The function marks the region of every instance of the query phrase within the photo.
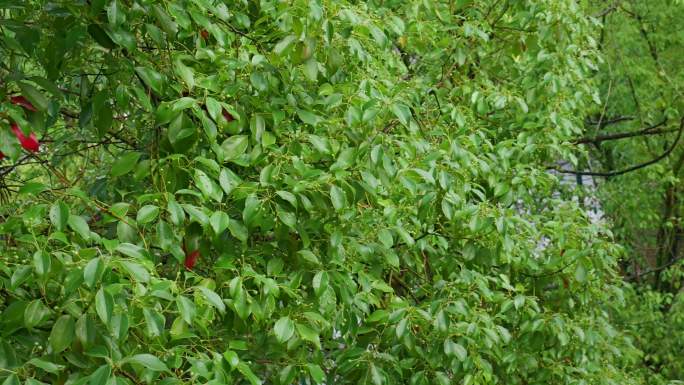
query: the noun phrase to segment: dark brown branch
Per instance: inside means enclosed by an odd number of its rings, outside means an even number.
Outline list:
[[[620,0],[615,0],[611,5],[600,12],[592,16],[592,17],[597,18],[601,18],[616,10],[620,2]]]
[[[681,256],[680,258],[676,258],[668,262],[661,266],[647,270],[647,271],[640,274],[631,275],[624,278],[627,281],[631,281],[638,280],[646,275],[653,273],[659,272],[670,267],[681,260],[682,260]]]
[[[578,139],[572,142],[578,144],[592,143],[596,144],[604,141],[615,140],[639,136],[655,135],[665,133],[674,132],[678,129],[658,130],[654,129],[665,124],[667,121],[666,119],[656,124],[638,131],[618,133],[598,136],[592,138],[588,137]]]
[[[684,129],[684,117],[680,121],[680,126],[677,132],[677,136],[670,147],[663,153],[659,156],[649,161],[621,170],[608,172],[595,172],[587,171],[567,170],[554,168],[557,172],[569,174],[590,176],[609,177],[620,175],[643,168],[656,163],[669,156],[676,147],[680,140]]]
[[[32,157],[29,155],[24,155],[15,163],[9,166],[4,167],[0,169],[0,177],[3,177],[7,175],[13,171],[14,169],[23,164]]]
[[[584,122],[588,125],[590,125],[595,126],[600,124],[602,128],[606,126],[624,121],[634,120],[634,116],[619,116],[617,117],[611,119],[605,120],[604,120],[600,122],[596,121],[588,121]]]

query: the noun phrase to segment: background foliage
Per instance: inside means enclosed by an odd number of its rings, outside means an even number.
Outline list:
[[[611,170],[628,161],[609,155],[630,153],[630,161],[648,157],[646,143],[630,140],[627,149],[609,145],[595,153],[577,145],[578,138],[595,139],[595,123],[633,109],[623,77],[635,75],[636,100],[656,89],[663,93],[658,101],[641,102],[638,124],[653,124],[664,115],[668,131],[678,127],[681,34],[668,35],[676,24],[677,2],[653,2],[654,14],[634,3],[590,4],[571,1],[314,1],[98,0],[84,1],[0,0],[0,147],[1,237],[0,256],[0,380],[7,384],[377,384],[623,384],[662,383],[682,377],[681,364],[674,365],[682,340],[666,338],[682,331],[678,276],[672,268],[628,284],[622,280],[647,265],[635,246],[639,227],[659,212],[655,201],[644,211],[633,210],[644,196],[676,185],[678,168],[665,162],[599,185],[609,222],[595,222],[547,169],[563,159],[582,169],[589,158]],[[637,70],[624,63],[623,49],[641,53],[644,45],[632,38],[639,20],[657,31],[658,58]],[[673,139],[676,131],[659,135],[654,152]],[[643,174],[660,187],[644,192]]]
[[[623,136],[620,140],[614,139],[588,142],[593,166],[597,171],[616,170],[646,163],[661,156],[670,147],[671,153],[653,165],[606,179],[599,190],[603,207],[609,218],[617,240],[626,248],[627,256],[620,262],[622,274],[634,287],[624,291],[630,307],[616,314],[617,326],[630,332],[644,354],[642,368],[651,384],[683,379],[683,369],[679,357],[682,353],[682,314],[681,273],[682,237],[681,170],[684,159],[681,143],[676,141],[681,126],[683,66],[681,54],[684,38],[681,29],[673,27],[682,15],[681,2],[664,1],[644,2],[616,2],[602,18],[604,27],[599,37],[605,62],[599,76],[603,106],[589,116],[587,126],[592,138]]]

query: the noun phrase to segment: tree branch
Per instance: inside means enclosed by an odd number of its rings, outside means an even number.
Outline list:
[[[594,15],[592,15],[592,17],[597,18],[601,18],[616,10],[620,2],[620,0],[616,0],[609,6],[600,12]]]
[[[646,272],[639,274],[631,275],[624,278],[627,281],[631,281],[638,280],[644,276],[653,273],[659,272],[670,267],[679,261],[683,259],[680,257],[681,258],[676,258],[668,262],[661,266],[647,270]]]
[[[593,138],[588,137],[577,139],[572,143],[579,144],[592,143],[596,144],[604,141],[621,139],[626,138],[638,136],[655,135],[664,133],[673,132],[677,131],[677,129],[661,130],[654,130],[654,129],[663,125],[668,121],[665,118],[664,120],[654,125],[650,126],[638,131],[611,134],[593,137]]]
[[[669,156],[676,147],[680,140],[684,129],[684,117],[682,117],[678,131],[677,136],[670,147],[663,153],[659,156],[649,161],[624,169],[616,171],[606,172],[576,171],[578,170],[567,170],[556,168],[551,168],[559,172],[568,174],[592,176],[607,177],[617,176],[652,165]]]
[[[611,124],[619,123],[619,122],[632,120],[635,118],[632,116],[619,116],[614,118],[602,121],[603,122],[593,121],[586,121],[585,123],[589,125],[597,125],[601,124],[601,128],[602,128]]]

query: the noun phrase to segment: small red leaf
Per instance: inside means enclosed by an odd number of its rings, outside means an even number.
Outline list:
[[[222,112],[224,118],[229,122],[230,122],[235,120],[233,116],[225,109],[223,109]]]
[[[3,154],[0,150],[0,160],[1,160],[5,157],[4,152]]]
[[[191,270],[195,265],[200,254],[199,250],[196,250],[186,255],[184,263],[184,265],[187,270]]]
[[[201,30],[200,34],[203,39],[206,40],[209,38],[209,34],[207,30]]]
[[[35,107],[23,96],[19,95],[20,96],[12,96],[10,99],[12,104],[18,105],[26,109],[34,112],[37,111]]]
[[[28,151],[35,152],[39,150],[40,145],[35,134],[36,133],[31,133],[27,138],[16,123],[13,123],[11,129],[19,141],[22,147]]]

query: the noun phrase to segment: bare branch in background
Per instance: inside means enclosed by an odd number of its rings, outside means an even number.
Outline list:
[[[666,118],[660,122],[654,125],[650,126],[638,131],[610,134],[600,136],[592,137],[588,137],[577,139],[573,143],[578,144],[595,143],[593,144],[599,143],[604,141],[615,140],[632,137],[639,136],[655,135],[677,131],[679,129],[659,130],[654,130],[657,128],[666,124],[667,120]]]
[[[601,18],[611,13],[617,9],[619,4],[620,4],[620,0],[615,0],[611,5],[604,9],[600,12],[596,14],[592,15],[592,17],[597,18]]]
[[[656,163],[669,156],[676,147],[680,140],[684,129],[684,116],[680,122],[680,126],[677,132],[677,136],[670,147],[663,153],[659,156],[649,161],[624,169],[616,171],[606,172],[579,171],[577,170],[568,170],[557,168],[552,168],[558,172],[569,174],[590,176],[607,177],[617,176],[643,168]]]

